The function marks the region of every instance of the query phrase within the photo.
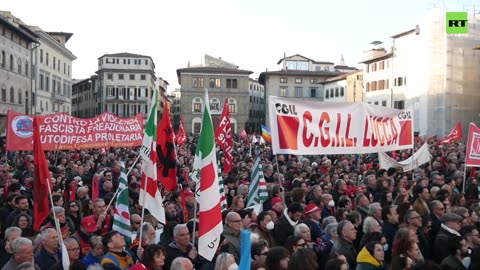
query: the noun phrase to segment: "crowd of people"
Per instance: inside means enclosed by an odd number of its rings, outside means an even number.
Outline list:
[[[379,168],[377,155],[296,156],[292,155],[273,155],[269,144],[251,144],[236,136],[234,140],[234,168],[222,177],[228,209],[222,212],[224,228],[217,251],[212,261],[207,260],[199,255],[196,245],[199,225],[195,212],[195,182],[190,179],[197,141],[195,136],[188,141],[177,148],[177,190],[168,193],[159,185],[163,195],[166,223],[162,224],[146,211],[143,219],[139,196],[142,167],[141,160],[135,163],[139,149],[101,149],[47,152],[53,183],[51,213],[38,232],[33,230],[33,154],[29,152],[2,152],[0,158],[0,221],[1,231],[0,270],[38,270],[63,269],[59,236],[63,239],[70,262],[69,269],[230,270],[237,269],[241,259],[241,230],[251,230],[251,270],[281,270],[294,269],[361,270],[382,269],[386,270],[433,269],[480,269],[479,198],[476,169],[464,168],[465,146],[461,141],[441,145],[437,140],[428,141],[432,161],[406,173],[400,168]],[[119,185],[121,163],[131,169],[128,179],[130,206],[131,241],[126,241],[124,235],[112,229],[115,203],[110,204]],[[259,212],[246,206],[255,156],[260,156],[269,195]],[[407,159],[412,153],[412,149],[396,152],[393,156],[399,160]],[[225,156],[217,146],[217,157],[222,168]],[[59,220],[61,233],[57,233],[54,217]],[[99,192],[96,199],[91,192],[96,188]],[[417,139],[417,147],[424,143],[424,139]]]

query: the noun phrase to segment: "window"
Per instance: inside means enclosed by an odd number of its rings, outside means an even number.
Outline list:
[[[3,88],[1,90],[1,100],[2,102],[6,102],[7,92],[6,94],[6,90],[7,89]]]
[[[64,63],[63,68],[63,73],[66,74],[66,63]]]
[[[145,59],[145,65],[148,65],[148,61],[149,63],[148,59]]]
[[[42,91],[44,88],[44,75],[42,74],[40,74],[39,87]]]
[[[344,87],[341,87],[340,90],[340,96],[343,97],[344,95]]]
[[[394,101],[394,108],[397,109],[405,109],[405,101],[403,100],[399,100],[401,101]]]
[[[22,74],[22,63],[20,59],[16,62],[18,62],[17,65],[18,69],[18,73],[21,74]]]
[[[197,122],[193,123],[193,133],[195,134],[199,134],[201,130],[201,123]]]
[[[374,105],[378,105],[379,103],[380,102],[376,101],[375,100]]]
[[[384,61],[380,61],[382,62],[379,62],[379,70],[384,70]]]
[[[236,110],[237,104],[236,99],[232,98],[229,98],[229,111],[230,113],[234,113],[238,112]]]
[[[119,80],[123,80],[124,78],[124,74],[118,74],[118,78]],[[118,60],[118,59],[117,58],[117,60]]]
[[[147,96],[147,88],[138,88],[138,96],[144,98],[148,97]]]
[[[123,63],[125,66],[126,62],[126,59],[123,59]]]
[[[317,82],[317,80],[315,79],[310,79],[310,84],[316,84]]]
[[[310,88],[310,97],[315,98],[317,97],[317,88]]]
[[[23,100],[22,102],[23,98],[22,95],[22,91],[23,90],[19,89],[18,96],[18,103],[21,104],[22,104]]]
[[[28,78],[29,74],[29,65],[28,61],[26,61],[25,66],[25,76],[27,76]]]
[[[141,76],[141,80],[146,80],[146,75],[142,74]]]
[[[192,82],[193,88],[203,88],[204,86],[204,79],[202,78],[198,78],[194,77],[193,79],[192,77]]]
[[[290,70],[308,70],[308,62],[306,61],[287,61],[287,69]]]
[[[295,83],[299,84],[302,83],[302,78],[295,78]]]
[[[209,81],[209,87],[212,88],[220,88],[221,86],[221,80],[218,78],[210,78]]]
[[[107,75],[107,79],[112,80],[113,80],[113,74],[112,73],[108,73]]]
[[[57,68],[56,67],[56,59],[57,58],[53,57],[53,69]]]
[[[197,97],[193,99],[193,112],[198,113],[200,113],[202,111],[202,107],[203,103],[202,99]]]
[[[329,97],[329,89],[326,89],[325,92],[325,99],[328,99]]]
[[[387,101],[385,100],[382,101],[382,106],[385,107],[387,106]]]
[[[50,91],[50,78],[47,74],[45,77],[45,89],[46,91]]]
[[[334,96],[334,89],[330,89],[330,98],[333,98]]]
[[[130,80],[135,80],[135,74],[130,74],[129,77]]]
[[[335,97],[339,97],[339,88],[337,88],[339,87],[335,88]]]
[[[389,87],[389,82],[388,78],[385,82],[385,89],[388,89]]]
[[[280,91],[279,96],[285,97],[286,95],[287,97],[287,87],[280,87]]]
[[[14,89],[12,86],[10,89],[10,95],[9,99],[10,103],[15,103],[14,93]]]
[[[371,65],[367,64],[366,65],[366,73],[370,72],[369,71],[369,66]]]
[[[128,65],[130,65],[130,59],[128,59],[127,62]]]
[[[49,109],[49,103],[50,102],[46,101],[46,107],[45,108],[47,112]]]
[[[403,84],[403,78],[402,77],[398,77],[397,82],[398,85],[396,86],[402,86]]]
[[[295,97],[303,97],[303,88],[301,87],[295,87]]]
[[[280,78],[280,83],[287,83],[288,81],[288,79],[286,78]]]
[[[377,63],[373,63],[372,66],[372,72],[375,72],[377,69]]]
[[[10,67],[9,67],[11,71],[13,71],[14,63],[13,55],[10,55]]]
[[[43,49],[40,49],[40,62],[43,63]]]
[[[216,98],[211,98],[210,101],[210,111],[213,113],[219,113],[220,111],[220,100]]]
[[[226,88],[237,88],[237,79],[226,79]]]

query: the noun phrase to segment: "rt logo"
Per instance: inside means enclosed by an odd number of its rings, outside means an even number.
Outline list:
[[[468,13],[466,12],[446,12],[446,33],[449,34],[463,34],[468,33]]]

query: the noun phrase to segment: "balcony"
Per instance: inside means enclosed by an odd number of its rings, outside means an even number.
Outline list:
[[[67,103],[68,101],[68,100],[66,96],[62,94],[54,92],[52,92],[51,95],[52,102],[57,103],[62,103],[60,104]]]

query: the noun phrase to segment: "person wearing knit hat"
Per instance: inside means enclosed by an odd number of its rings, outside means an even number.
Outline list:
[[[312,241],[318,245],[319,244],[323,241],[326,243],[329,240],[328,237],[323,229],[320,224],[321,213],[321,209],[316,205],[313,203],[309,203],[305,208],[304,215],[305,219],[301,222],[306,224],[310,229],[311,237]]]
[[[275,197],[273,198],[272,199],[272,206],[271,210],[275,212],[276,213],[278,218],[280,218],[282,215],[285,208],[285,204],[281,198],[279,197]]]

